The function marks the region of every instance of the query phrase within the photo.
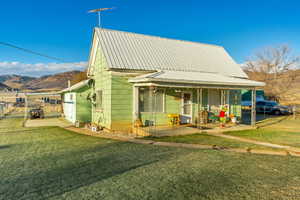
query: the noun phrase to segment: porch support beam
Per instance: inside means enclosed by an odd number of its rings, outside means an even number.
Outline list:
[[[252,90],[252,99],[251,114],[251,125],[254,126],[256,125],[256,90],[254,87]]]
[[[133,86],[133,121],[134,123],[136,119],[137,120],[139,116],[139,87],[137,86]]]

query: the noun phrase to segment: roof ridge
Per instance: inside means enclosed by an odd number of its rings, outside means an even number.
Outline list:
[[[220,48],[224,48],[223,46],[214,44],[211,44],[199,42],[187,40],[177,39],[164,37],[153,35],[139,33],[127,31],[117,30],[105,28],[94,27],[96,28],[94,29],[101,30],[99,31],[104,30],[116,32],[121,32],[127,34],[133,34],[142,36],[158,38],[160,39],[167,40],[177,41],[181,42],[190,43],[202,45],[212,46],[213,47]]]

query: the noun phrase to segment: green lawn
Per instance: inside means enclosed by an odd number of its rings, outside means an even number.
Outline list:
[[[237,148],[247,149],[248,148],[262,150],[260,149],[269,150],[275,150],[277,149],[266,147],[261,145],[257,145],[249,143],[223,138],[210,135],[203,133],[198,133],[200,134],[184,135],[180,136],[152,137],[147,137],[146,139],[154,140],[155,141],[167,142],[186,143],[193,144],[212,145],[216,145],[220,147]]]
[[[253,139],[261,141],[269,142],[283,145],[287,145],[296,147],[300,147],[300,119],[295,120],[291,117],[285,118],[282,117],[278,119],[284,119],[277,122],[276,123],[276,119],[273,119],[274,123],[270,120],[271,122],[267,122],[267,125],[255,130],[240,131],[228,132],[224,133],[226,134]]]
[[[202,150],[166,147],[128,143],[81,135],[54,127],[29,129],[18,127],[12,128],[11,125],[21,125],[20,121],[4,120],[0,122],[0,199],[79,199],[181,199],[239,200],[244,199],[278,200],[283,199],[300,199],[300,159],[295,157],[258,155],[208,150]]]

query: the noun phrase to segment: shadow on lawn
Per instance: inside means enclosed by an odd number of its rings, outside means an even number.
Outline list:
[[[12,146],[10,145],[2,145],[1,147],[0,145],[0,150],[10,148]]]
[[[169,158],[173,156],[178,156],[179,151],[175,151],[168,148],[158,148],[136,144],[131,144],[123,142],[108,142],[92,147],[86,147],[76,151],[67,151],[54,154],[42,155],[37,159],[27,159],[26,164],[28,169],[22,170],[22,175],[13,176],[0,180],[1,185],[0,190],[0,198],[3,193],[7,199],[43,199],[63,194],[63,193],[107,179],[111,177],[119,175],[137,168],[155,163]],[[24,164],[22,160],[19,160],[15,163],[9,163],[16,166],[16,170]],[[186,151],[180,151],[181,153]]]

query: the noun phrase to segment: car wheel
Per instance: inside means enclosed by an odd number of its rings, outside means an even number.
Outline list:
[[[282,113],[278,110],[277,110],[273,113],[276,115],[280,115]]]

